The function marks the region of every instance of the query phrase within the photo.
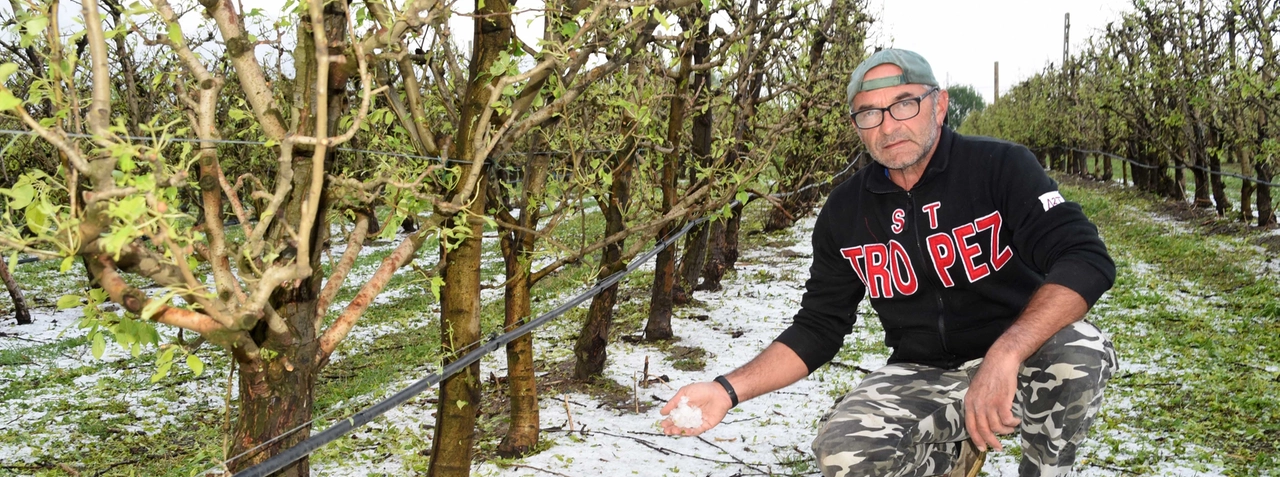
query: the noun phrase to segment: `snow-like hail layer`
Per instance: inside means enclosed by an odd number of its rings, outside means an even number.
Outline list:
[[[813,474],[809,447],[818,420],[837,396],[857,384],[863,374],[858,369],[874,369],[884,364],[887,355],[876,318],[865,301],[859,311],[873,323],[861,319],[845,345],[876,350],[857,354],[851,359],[837,358],[843,366],[821,368],[808,378],[783,390],[750,400],[731,411],[722,424],[697,438],[662,436],[658,408],[683,384],[710,379],[750,360],[787,326],[799,303],[812,252],[809,242],[813,219],[797,224],[789,238],[798,244],[785,249],[745,250],[736,273],[726,278],[723,291],[694,293],[701,308],[678,309],[672,325],[681,346],[706,349],[706,371],[675,370],[665,354],[644,343],[611,342],[606,377],[636,388],[635,398],[650,409],[640,414],[583,394],[546,395],[541,401],[542,439],[553,441],[547,450],[502,466],[488,461],[474,466],[474,476],[571,475],[686,475],[791,474],[800,469]],[[323,475],[356,476],[404,472],[401,458],[371,449],[316,467]],[[577,323],[552,322],[535,334],[535,353],[542,359],[554,361],[571,356],[566,337],[577,331]],[[1082,456],[1122,458],[1148,448],[1141,429],[1108,430],[1108,438],[1124,443],[1117,451],[1104,448],[1094,440],[1086,441]],[[432,433],[421,422],[435,407],[425,403],[419,408],[388,416],[382,425],[412,432],[416,439],[429,441]],[[1169,455],[1153,476],[1222,475],[1218,470]],[[1014,453],[992,453],[983,471],[992,476],[1017,476],[1018,462]],[[651,375],[668,375],[672,384],[645,386],[635,384],[648,357]],[[500,350],[484,360],[482,373],[503,374],[505,359]],[[1083,465],[1078,475],[1093,477],[1122,475],[1119,470]],[[1116,401],[1106,405],[1122,414],[1135,404]],[[1158,359],[1150,365],[1130,364],[1129,370],[1149,369],[1160,364]],[[1150,273],[1151,264],[1138,263],[1139,273]],[[1017,446],[1016,438],[1005,439],[1006,448]]]
[[[722,424],[698,438],[661,436],[659,407],[682,384],[709,380],[750,360],[787,326],[799,303],[812,252],[808,242],[814,219],[801,220],[789,233],[790,248],[744,249],[736,273],[726,277],[723,291],[694,293],[700,307],[678,309],[672,325],[681,346],[705,349],[705,371],[676,370],[666,354],[646,343],[610,343],[607,377],[632,386],[648,357],[651,375],[667,375],[671,385],[637,386],[636,398],[650,409],[638,414],[581,394],[545,396],[542,402],[542,439],[552,441],[548,449],[504,467],[492,462],[476,464],[473,474],[485,476],[562,475],[720,475],[813,472],[809,447],[819,418],[837,397],[863,378],[859,369],[874,369],[884,364],[886,353],[877,321],[865,300],[859,310],[863,317],[846,340],[846,346],[873,350],[838,359],[843,365],[824,367],[792,387],[747,401],[731,411]],[[132,409],[146,410],[135,416],[140,430],[152,432],[188,408],[219,409],[224,390],[216,379],[184,384],[183,399],[158,413],[148,407],[156,399],[145,389],[124,394]],[[0,322],[0,349],[29,347],[84,334],[73,326],[79,310],[52,312],[47,309],[33,310],[34,325],[11,326],[12,320]],[[312,460],[317,475],[350,476],[410,473],[399,455],[373,443],[331,459]],[[393,429],[428,448],[432,435],[433,389],[352,434],[364,440]],[[1080,452],[1087,459],[1118,458],[1151,450],[1152,441],[1143,429],[1121,427],[1092,435]],[[535,354],[544,361],[571,359],[571,347],[565,345],[580,325],[559,319],[535,332]],[[0,445],[0,463],[31,463],[41,447],[69,445],[55,435],[69,424],[66,417],[50,422],[48,432],[16,445]],[[0,414],[16,417],[12,424],[41,418],[32,404],[60,393],[77,393],[72,387],[64,386],[0,403]],[[1222,475],[1218,467],[1202,465],[1165,451],[1167,461],[1152,471],[1155,476]],[[1121,357],[1124,372],[1170,372],[1165,356]],[[993,476],[1017,475],[1017,458],[1008,452],[990,454],[984,472]],[[356,327],[351,344],[371,341],[383,333],[396,331],[395,325]],[[107,368],[76,378],[74,388],[87,389],[119,372]],[[1128,399],[1110,399],[1103,411],[1126,415],[1145,404]],[[504,374],[505,358],[500,350],[482,361],[483,374]],[[1131,260],[1120,273],[1155,276],[1160,270],[1151,264]],[[1090,477],[1122,475],[1119,470],[1085,464],[1078,475]],[[39,371],[19,365],[0,370],[8,380]],[[83,356],[63,356],[53,366],[68,368],[85,365]],[[359,286],[373,271],[366,266],[348,278],[347,287]],[[417,377],[387,384],[385,395],[393,394]],[[109,345],[106,361],[124,358],[117,345]],[[362,249],[364,255],[393,246],[381,243]],[[1198,296],[1169,297],[1194,306]],[[149,371],[137,373],[130,381],[145,381]],[[417,259],[428,266],[435,258],[421,255]],[[95,398],[86,395],[80,403],[91,407]],[[1097,443],[1104,438],[1120,446],[1107,447]],[[361,396],[357,401],[370,402],[378,396]],[[1016,439],[1005,439],[1006,447],[1016,447]],[[69,354],[84,355],[84,349],[72,349]],[[484,300],[498,298],[490,291]]]

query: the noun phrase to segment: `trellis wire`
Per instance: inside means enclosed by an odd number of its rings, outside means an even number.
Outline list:
[[[1199,166],[1184,164],[1180,162],[1172,167],[1176,169],[1191,169],[1198,170],[1213,175],[1217,175],[1231,177],[1261,185],[1265,185],[1271,187],[1280,187],[1280,184],[1261,180],[1233,173],[1217,171],[1213,171]],[[1127,162],[1137,167],[1148,169],[1158,169],[1163,167],[1144,164],[1118,155],[1097,150],[1075,148],[1064,146],[1055,146],[1054,149],[1068,150],[1090,154],[1097,154]]]
[[[332,149],[337,151],[378,155],[414,159],[421,159],[462,164],[470,164],[474,161],[454,159],[447,159],[440,157],[387,151],[353,148],[339,147]],[[168,137],[167,141],[179,143],[192,143],[207,142],[217,144],[269,146],[267,141],[227,139],[205,139],[185,137]],[[601,149],[592,149],[580,151],[549,151],[511,152],[503,154],[503,156],[542,155],[566,155],[575,153],[586,154],[603,154],[617,152],[617,150]],[[0,135],[20,136],[25,135],[36,135],[34,131],[4,129],[0,129]],[[158,138],[137,136],[121,135],[120,138],[136,141],[154,141]],[[81,139],[91,139],[93,135],[81,133],[63,133],[65,137]]]

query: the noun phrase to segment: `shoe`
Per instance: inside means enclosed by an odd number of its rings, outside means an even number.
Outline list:
[[[971,440],[966,439],[961,444],[961,449],[960,456],[950,473],[946,474],[946,477],[976,477],[979,473],[984,462],[986,453],[985,451],[979,452]]]

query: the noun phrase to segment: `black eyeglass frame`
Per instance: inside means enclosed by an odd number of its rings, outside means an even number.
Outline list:
[[[873,129],[882,125],[886,114],[898,121],[906,121],[918,116],[921,110],[920,104],[923,99],[936,92],[940,91],[939,87],[933,86],[923,94],[915,97],[903,99],[895,102],[883,108],[866,108],[855,111],[851,111],[850,116],[857,128],[865,130],[869,129]],[[868,111],[880,111],[880,121],[873,125],[865,127],[858,123],[857,116]],[[899,117],[892,113],[892,108],[906,102],[914,102],[916,105],[916,112],[907,117]]]

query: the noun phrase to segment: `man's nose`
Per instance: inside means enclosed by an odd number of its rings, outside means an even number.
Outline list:
[[[886,111],[883,117],[882,123],[879,127],[882,132],[889,133],[895,131],[903,126],[905,121],[901,121],[895,118]]]

